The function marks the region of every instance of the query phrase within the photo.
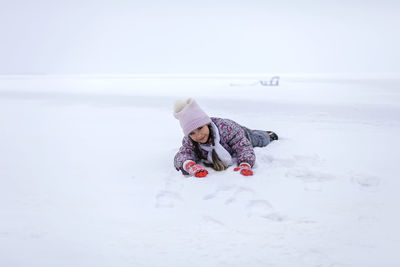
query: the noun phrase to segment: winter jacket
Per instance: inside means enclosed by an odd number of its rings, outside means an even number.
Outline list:
[[[233,121],[228,119],[215,118],[211,118],[212,121],[218,128],[220,136],[220,144],[231,154],[232,158],[236,159],[238,165],[243,162],[249,163],[252,167],[255,162],[255,155],[253,147],[244,129],[246,128]],[[191,160],[198,162],[202,159],[207,159],[208,152],[200,148],[202,156],[201,159],[197,158],[192,140],[187,135],[183,139],[182,144],[174,159],[174,165],[176,169],[182,171],[183,175],[188,173],[183,169],[183,163],[187,160]]]

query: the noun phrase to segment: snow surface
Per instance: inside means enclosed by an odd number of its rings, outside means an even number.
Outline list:
[[[340,267],[399,266],[400,232],[399,197],[400,175],[400,78],[353,79],[348,78],[282,75],[279,87],[262,86],[256,82],[264,77],[157,78],[151,77],[3,76],[0,81],[0,266],[24,267],[49,266],[202,266],[301,266]],[[212,116],[232,119],[251,128],[275,130],[281,139],[264,148],[255,148],[257,159],[253,177],[245,177],[233,172],[232,167],[222,173],[213,171],[204,179],[183,176],[173,168],[173,157],[180,145],[182,134],[178,123],[172,116],[173,100],[194,96],[201,106]]]

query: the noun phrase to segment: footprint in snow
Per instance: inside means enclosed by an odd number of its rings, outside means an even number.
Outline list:
[[[382,180],[378,177],[369,175],[355,174],[357,175],[352,175],[351,180],[354,184],[358,186],[361,190],[372,192],[376,192],[377,191],[381,181]]]
[[[222,199],[228,198],[232,195],[233,191],[237,188],[234,186],[220,186],[212,193],[208,194],[203,197],[203,200],[209,200],[219,198],[224,198]]]
[[[226,200],[225,203],[226,205],[238,203],[245,201],[252,198],[254,195],[254,191],[251,189],[244,187],[238,187],[231,197]]]
[[[203,196],[203,200],[219,199],[226,205],[228,205],[242,202],[253,197],[254,193],[252,189],[244,187],[228,186],[224,187],[218,187],[213,193]]]
[[[181,197],[178,193],[171,191],[161,191],[157,194],[156,199],[156,203],[155,207],[158,208],[171,208],[175,207],[177,203],[182,202],[182,198]]]
[[[312,166],[319,166],[325,161],[318,155],[294,155],[290,157],[282,158],[264,154],[260,156],[260,162],[273,165],[279,167],[293,168],[305,165]]]
[[[248,217],[262,218],[274,221],[283,221],[285,218],[279,214],[275,212],[273,208],[268,201],[264,200],[252,200],[246,205],[247,213]]]
[[[304,184],[304,189],[307,191],[322,191],[322,183],[325,182],[330,181],[334,179],[334,176],[328,173],[319,172],[319,171],[310,170],[305,167],[301,167],[303,168],[293,168],[286,172],[285,176],[289,178],[293,178],[301,180]]]
[[[323,182],[331,180],[335,179],[334,178],[334,176],[330,174],[317,171],[310,170],[305,167],[301,167],[303,168],[293,168],[286,172],[286,177],[290,177],[299,179],[304,181],[305,182]]]
[[[211,226],[216,227],[214,226],[221,227],[225,227],[225,224],[222,222],[210,216],[205,216],[204,214],[203,218],[203,222],[208,225]]]

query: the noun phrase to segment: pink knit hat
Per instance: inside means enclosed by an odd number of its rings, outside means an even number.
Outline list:
[[[179,120],[181,126],[183,130],[185,136],[188,136],[190,132],[198,128],[207,124],[211,123],[211,119],[199,106],[196,101],[190,98],[184,102],[176,102],[174,108],[174,117]]]

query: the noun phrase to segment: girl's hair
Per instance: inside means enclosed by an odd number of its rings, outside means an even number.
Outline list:
[[[215,170],[218,171],[222,171],[227,169],[228,168],[219,158],[214,148],[212,150],[212,163],[209,163],[203,160],[202,159],[203,164],[207,166],[207,167],[211,167]],[[194,141],[190,138],[194,146],[194,151],[197,157],[200,159],[202,158],[202,154],[198,143]],[[208,125],[209,131],[209,140],[210,138],[212,142],[212,146],[215,146],[214,139],[214,135],[213,130],[210,124]]]

